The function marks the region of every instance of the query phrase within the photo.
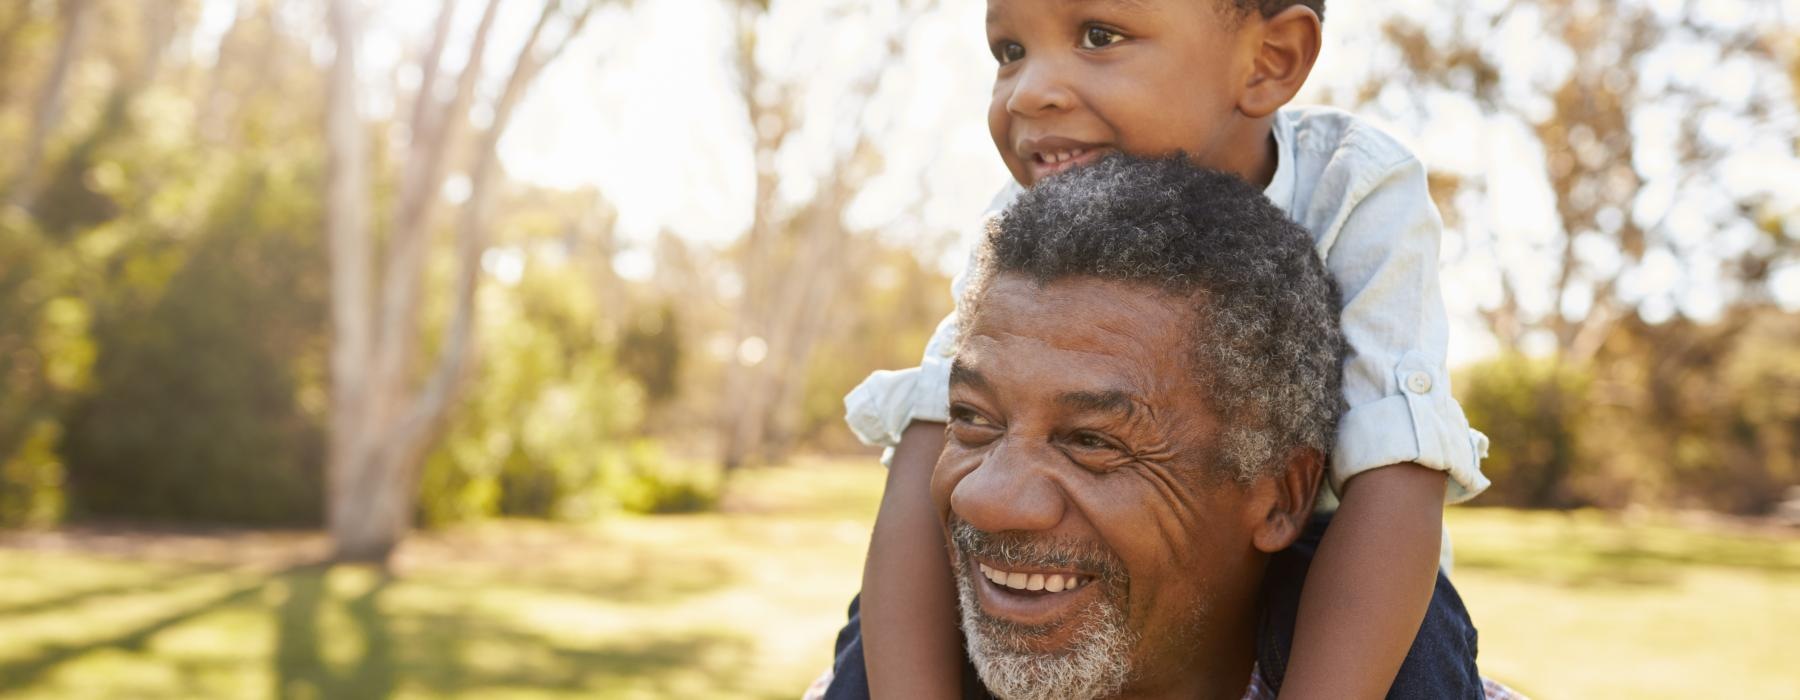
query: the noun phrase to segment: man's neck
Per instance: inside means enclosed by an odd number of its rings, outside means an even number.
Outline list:
[[[1223,620],[1209,620],[1205,623],[1214,634],[1207,635],[1216,640],[1231,640],[1233,644],[1218,644],[1211,648],[1186,647],[1177,657],[1158,660],[1154,665],[1172,670],[1167,674],[1142,679],[1130,685],[1121,696],[1121,700],[1242,700],[1255,668],[1255,626],[1252,618],[1246,615],[1244,620],[1232,621],[1230,634],[1215,634],[1224,631],[1218,624]]]

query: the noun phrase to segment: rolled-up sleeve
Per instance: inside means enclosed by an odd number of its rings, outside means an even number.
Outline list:
[[[957,331],[957,314],[953,312],[938,324],[917,367],[900,370],[875,371],[845,397],[846,419],[851,429],[864,444],[889,447],[897,445],[906,427],[914,421],[946,422],[948,417],[948,387],[949,367],[954,353]]]
[[[846,422],[864,444],[891,448],[882,458],[885,465],[908,425],[914,421],[948,422],[949,373],[958,338],[958,311],[953,311],[937,325],[923,353],[919,366],[901,370],[875,371],[845,397]],[[990,221],[1001,213],[1022,190],[1015,184],[1008,184],[994,196],[970,234],[972,243],[968,263],[952,278],[951,295],[959,309],[969,281],[968,276],[974,267],[975,253]]]
[[[1447,472],[1446,503],[1457,503],[1476,496],[1490,485],[1479,469],[1488,438],[1470,428],[1460,404],[1453,398],[1446,363],[1448,325],[1439,285],[1438,260],[1442,223],[1429,195],[1423,166],[1411,154],[1388,152],[1361,156],[1386,159],[1387,167],[1346,169],[1338,232],[1320,241],[1320,249],[1343,294],[1342,327],[1350,348],[1344,372],[1344,390],[1349,408],[1341,420],[1332,458],[1331,487],[1340,495],[1349,478],[1375,468],[1408,462]]]

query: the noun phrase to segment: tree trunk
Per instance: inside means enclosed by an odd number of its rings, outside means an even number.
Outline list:
[[[9,204],[29,208],[35,199],[39,181],[37,175],[50,135],[60,121],[69,74],[85,40],[91,15],[88,0],[65,0],[62,7],[66,28],[59,42],[49,73],[40,89],[33,111],[33,120],[7,198]]]
[[[368,185],[366,137],[356,102],[358,23],[348,0],[332,0],[328,18],[336,49],[329,76],[326,124],[329,164],[326,204],[332,315],[331,367],[332,405],[327,461],[327,526],[341,558],[363,560],[385,558],[393,543],[381,544],[380,529],[371,526],[373,508],[363,501],[371,495],[368,484],[375,469],[365,433],[369,428],[365,396],[373,331],[370,304],[372,297],[372,245],[367,228],[366,194]]]
[[[521,49],[503,93],[493,105],[494,120],[474,145],[470,195],[458,220],[456,277],[451,316],[436,364],[421,385],[413,387],[413,368],[419,363],[418,308],[431,211],[448,167],[448,150],[466,120],[488,35],[498,11],[499,0],[489,0],[458,84],[457,97],[436,116],[423,112],[438,103],[430,97],[430,81],[422,85],[413,121],[416,126],[395,214],[396,226],[377,305],[372,277],[372,247],[367,230],[366,144],[354,104],[356,27],[344,0],[333,0],[330,24],[340,50],[332,68],[327,134],[332,154],[328,210],[333,266],[333,411],[328,470],[328,518],[337,560],[386,563],[409,528],[415,508],[420,467],[462,385],[473,354],[477,282],[489,215],[499,178],[496,146],[533,77],[578,35],[596,5],[591,3],[571,21],[569,30],[555,49],[540,53],[539,41],[562,3],[549,1]],[[426,74],[432,76],[451,23],[447,6],[435,25]]]

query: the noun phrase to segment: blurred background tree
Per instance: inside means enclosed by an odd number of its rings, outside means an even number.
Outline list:
[[[1453,165],[1433,163],[1431,184],[1457,257],[1477,274],[1478,314],[1500,357],[1465,369],[1461,395],[1476,427],[1490,432],[1495,490],[1481,502],[1539,507],[1668,503],[1766,513],[1797,480],[1791,413],[1764,407],[1753,422],[1738,414],[1756,391],[1730,382],[1727,371],[1746,372],[1780,387],[1800,378],[1760,353],[1761,342],[1792,318],[1793,270],[1800,257],[1800,222],[1792,190],[1767,176],[1793,166],[1797,134],[1794,36],[1778,4],[1658,3],[1633,0],[1588,0],[1581,2],[1467,3],[1463,11],[1422,16],[1397,13],[1380,21],[1384,61],[1378,61],[1345,101],[1425,131],[1434,119],[1505,140],[1498,155],[1462,141]],[[1521,218],[1518,190],[1540,187],[1553,206],[1545,219]]]

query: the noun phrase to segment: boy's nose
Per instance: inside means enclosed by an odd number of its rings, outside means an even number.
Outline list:
[[[1007,110],[1016,115],[1031,116],[1039,113],[1066,110],[1074,103],[1074,96],[1063,80],[1056,64],[1050,60],[1028,61],[1022,66],[1007,102]]]
[[[1042,466],[1048,455],[1033,455],[1033,451],[1009,439],[994,448],[977,467],[958,482],[951,493],[950,507],[955,514],[976,528],[989,532],[1024,531],[1044,531],[1056,527],[1062,520],[1065,506],[1063,493],[1044,473]]]

